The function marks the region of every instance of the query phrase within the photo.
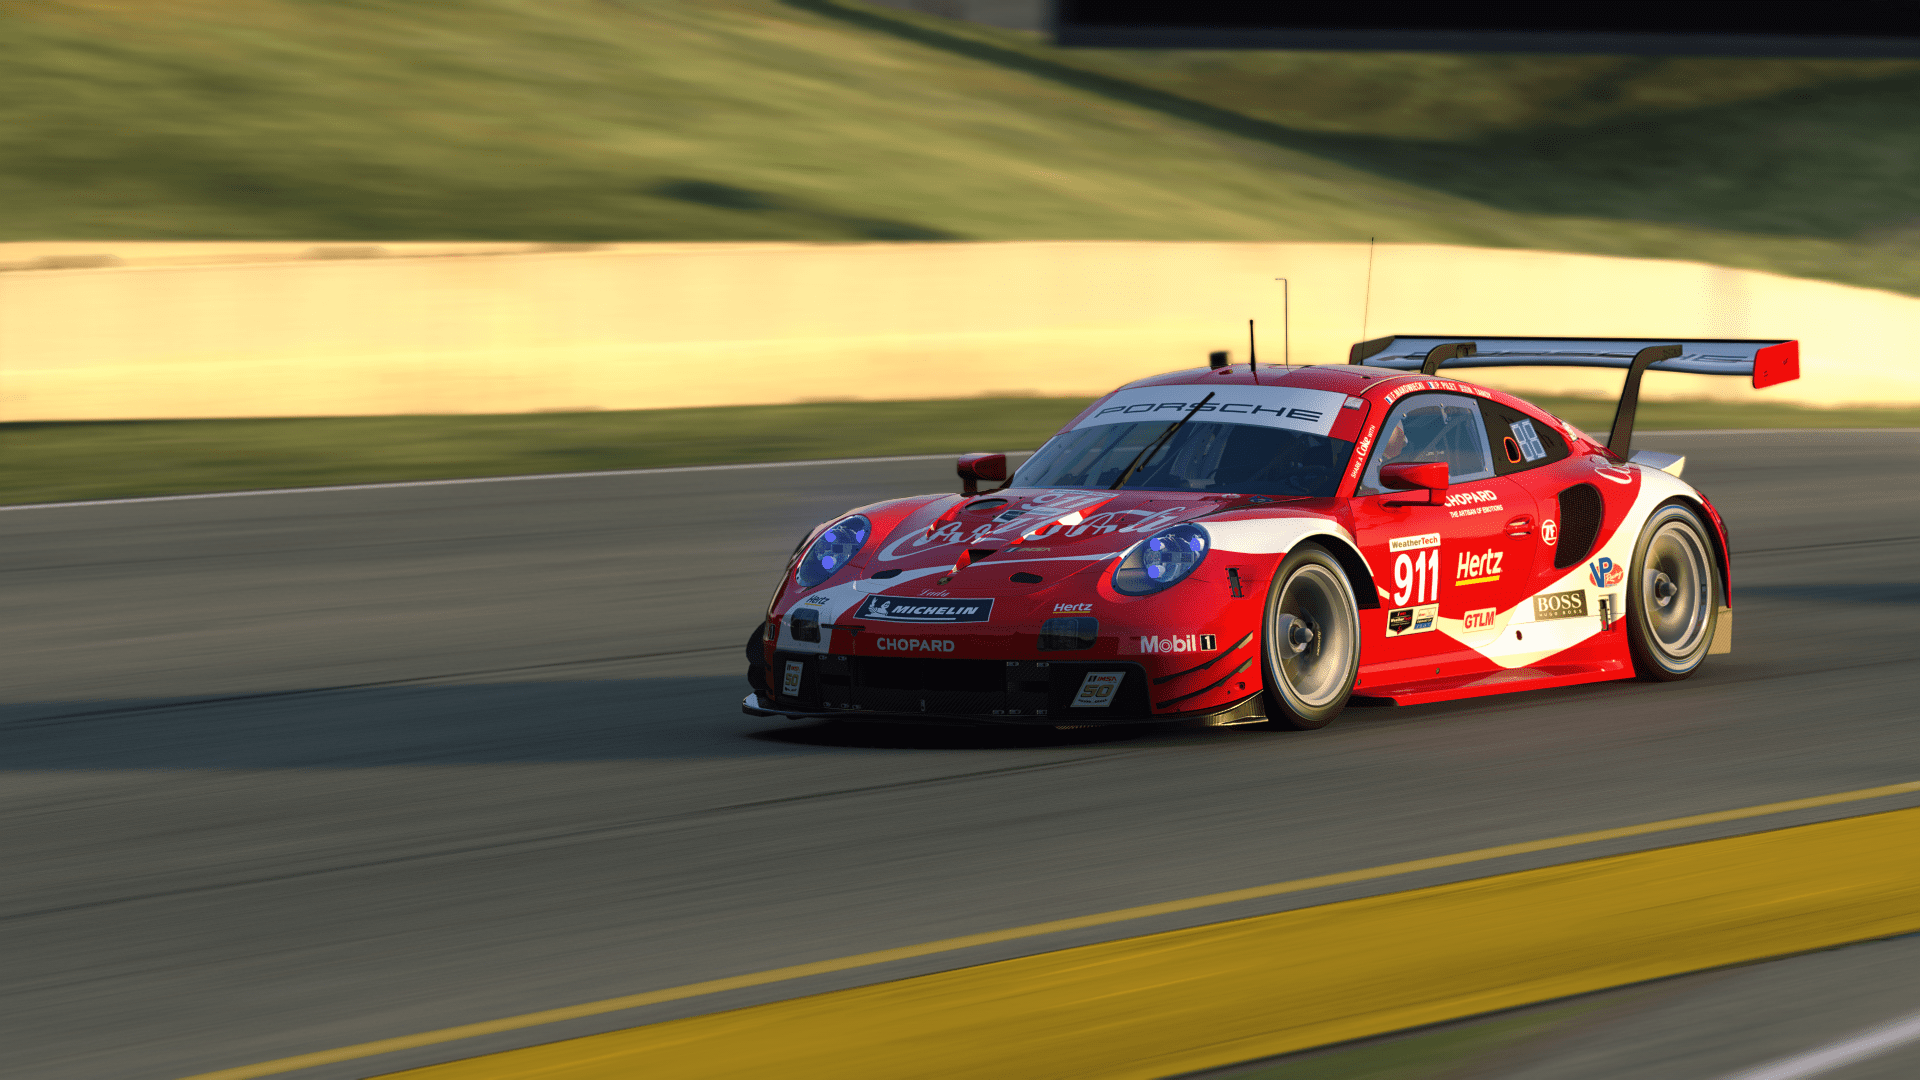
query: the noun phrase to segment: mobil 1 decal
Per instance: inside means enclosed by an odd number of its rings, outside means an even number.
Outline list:
[[[1190,385],[1127,388],[1116,392],[1074,427],[1079,428],[1108,424],[1153,421],[1176,421],[1197,407],[1193,422],[1227,423],[1287,428],[1324,436],[1329,434],[1347,397],[1344,393],[1293,387],[1231,385],[1212,388]],[[1211,388],[1212,398],[1202,403]]]
[[[916,600],[885,596],[869,596],[861,605],[853,617],[857,620],[909,623],[979,623],[989,621],[993,604],[993,599],[938,599]]]
[[[1388,549],[1394,559],[1393,568],[1395,591],[1391,597],[1394,606],[1438,602],[1441,536],[1438,532],[1389,539]]]

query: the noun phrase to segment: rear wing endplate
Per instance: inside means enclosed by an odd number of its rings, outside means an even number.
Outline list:
[[[1349,363],[1434,374],[1443,364],[1453,367],[1585,367],[1626,369],[1627,375],[1608,442],[1609,451],[1625,459],[1629,454],[1640,383],[1646,370],[1730,376],[1748,376],[1756,390],[1799,378],[1799,343],[1795,340],[1604,339],[1433,336],[1396,336],[1358,342],[1350,348]]]

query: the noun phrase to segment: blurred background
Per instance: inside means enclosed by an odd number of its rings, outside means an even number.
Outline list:
[[[1368,1029],[1403,1033],[1244,1067],[1263,1080],[1699,1080],[1790,1058],[1913,1011],[1917,937],[1882,942],[1836,881],[1865,867],[1890,878],[1878,901],[1912,921],[1911,834],[1688,867],[1709,842],[1782,843],[1920,814],[1915,545],[1920,539],[1920,58],[1815,48],[1761,55],[1288,47],[1088,29],[1068,48],[1041,0],[0,0],[0,821],[0,1076],[55,1080],[359,1078],[448,1063],[464,1078],[526,1075],[481,1055],[1187,928],[1563,867],[1627,854],[1681,860],[1626,899],[1598,890],[1511,920],[1564,935],[1516,1012],[1478,998]],[[1739,638],[1684,684],[1608,683],[1403,709],[1353,707],[1332,728],[1005,732],[800,723],[741,713],[745,640],[798,537],[856,505],[955,487],[953,453],[1034,450],[1092,397],[1137,377],[1248,354],[1251,318],[1262,363],[1344,363],[1351,342],[1392,334],[1799,338],[1803,378],[1756,393],[1739,380],[1656,373],[1646,380],[1635,445],[1682,455],[1731,528]],[[1504,968],[1363,939],[1342,968],[1376,979],[1355,1000]],[[1609,424],[1618,375],[1477,371],[1593,431]],[[1662,960],[1720,932],[1750,934],[1732,965],[1648,983],[1613,968],[1619,951]],[[1744,965],[1793,950],[1739,875],[1769,873],[1840,948]],[[1264,983],[1233,1002],[1289,1023],[1302,1003],[1347,1009],[1340,994]],[[1920,1076],[1920,1044],[1890,1036],[1840,1080]],[[1540,14],[1711,10],[1742,28],[1779,5],[1535,5]],[[1203,1032],[1117,1007],[1087,1031]],[[1140,905],[1152,914],[1019,938],[1003,932]],[[1699,934],[1633,938],[1639,912],[1695,917]],[[1716,921],[1666,891],[1691,882],[1733,905]],[[1485,920],[1422,946],[1497,941],[1508,922]],[[1074,1075],[1081,1062],[1026,1061],[994,1075]],[[1025,1052],[999,1027],[969,1047]],[[1586,931],[1627,912],[1625,938]]]
[[[1244,356],[1244,321],[1258,319],[1270,359],[1339,363],[1351,341],[1393,332],[1802,338],[1806,377],[1763,397],[1708,377],[1654,376],[1650,399],[1727,405],[1648,424],[1754,426],[1742,403],[1782,423],[1887,425],[1909,421],[1847,407],[1920,407],[1920,379],[1885,354],[1920,331],[1919,61],[1891,58],[1057,48],[1044,3],[1013,0],[323,3],[292,0],[6,3],[0,74],[0,440],[36,479],[7,478],[8,501],[296,483],[819,456],[808,432],[855,423],[849,400],[1075,399],[1227,349]],[[85,427],[69,422],[532,414],[544,421]],[[1495,383],[1549,397],[1610,397],[1608,375],[1491,374]],[[1021,426],[980,432],[993,448],[1032,447],[1075,409],[1016,400]],[[666,409],[805,405],[807,411],[702,414],[725,445],[687,452]],[[262,465],[241,475],[184,456],[217,442]],[[964,449],[876,435],[842,453]],[[142,463],[132,476],[90,470],[91,447]],[[579,421],[595,438],[567,439],[551,415],[595,413]],[[1554,402],[1577,423],[1604,420],[1577,400]],[[477,456],[478,432],[514,448]],[[1829,410],[1789,420],[1783,404]],[[349,460],[376,443],[384,461]]]

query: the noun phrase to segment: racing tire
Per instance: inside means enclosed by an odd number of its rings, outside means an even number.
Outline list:
[[[751,634],[746,644],[745,654],[748,665],[747,678],[750,687],[760,696],[763,705],[770,705],[772,700],[771,690],[767,678],[767,664],[764,648],[764,638],[765,624],[761,623]]]
[[[1701,518],[1685,505],[1674,501],[1660,506],[1649,518],[1637,542],[1629,569],[1626,606],[1628,644],[1636,676],[1647,681],[1675,681],[1689,678],[1706,659],[1715,633],[1721,589],[1714,548]]]
[[[1324,727],[1345,707],[1358,675],[1360,639],[1356,602],[1348,579],[1339,562],[1319,547],[1308,546],[1295,549],[1282,563],[1270,586],[1262,626],[1262,656],[1267,716],[1277,726],[1307,731]]]

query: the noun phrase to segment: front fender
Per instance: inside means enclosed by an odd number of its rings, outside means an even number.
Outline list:
[[[1369,568],[1350,532],[1338,523],[1327,518],[1302,517],[1261,517],[1209,518],[1198,522],[1208,530],[1215,550],[1231,554],[1283,555],[1304,542],[1314,542],[1327,549],[1347,572],[1357,606],[1364,608],[1379,607],[1378,591]]]

